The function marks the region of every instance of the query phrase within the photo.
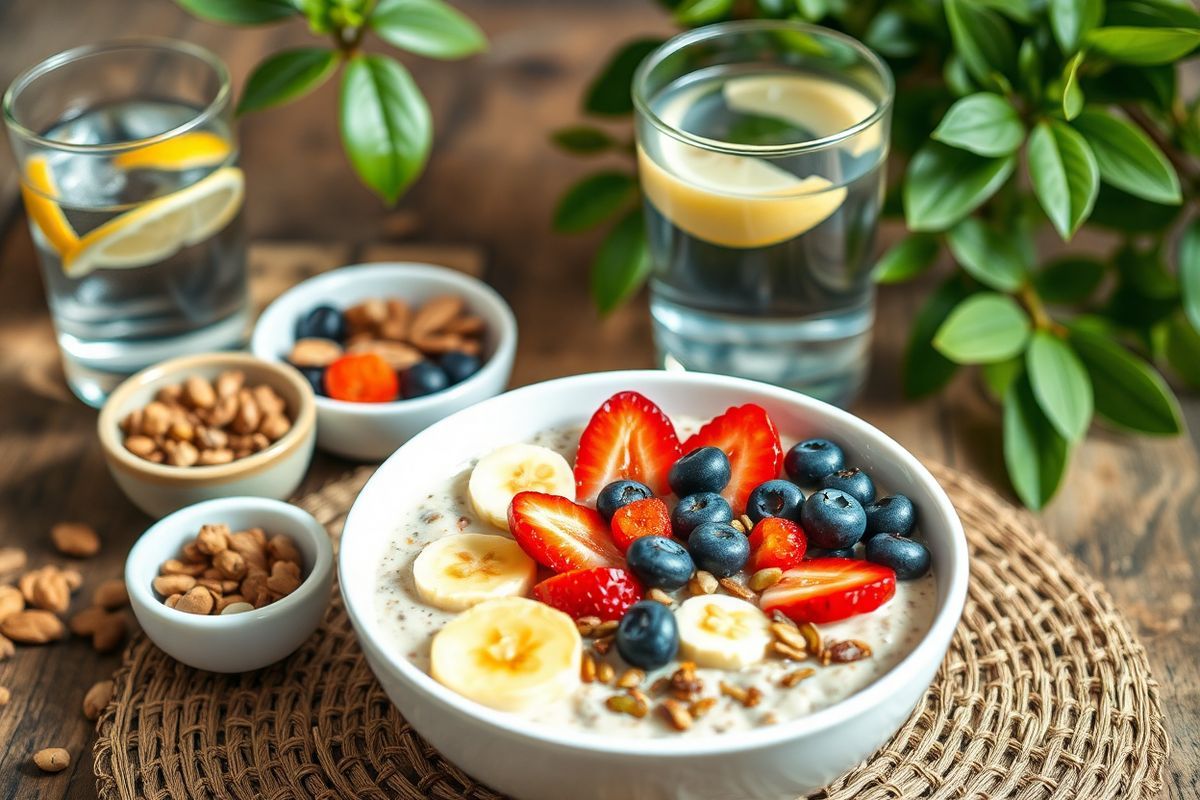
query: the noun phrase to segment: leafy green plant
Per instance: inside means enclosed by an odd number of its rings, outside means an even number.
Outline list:
[[[331,44],[283,50],[262,61],[249,76],[237,106],[238,115],[291,102],[317,89],[342,67],[339,118],[343,146],[353,168],[364,184],[387,203],[393,204],[423,170],[431,147],[433,130],[429,107],[408,70],[392,56],[363,52],[364,39],[369,32],[394,47],[432,58],[458,59],[486,49],[486,38],[475,24],[442,0],[176,0],[177,4],[201,19],[234,25],[258,25],[304,18],[313,34],[331,39]]]
[[[659,0],[682,27],[742,16],[800,18],[844,31],[866,42],[888,60],[898,80],[891,151],[905,163],[887,207],[903,215],[909,234],[881,256],[873,275],[880,284],[900,283],[924,274],[947,252],[957,269],[934,288],[913,321],[903,374],[905,394],[916,398],[942,389],[962,367],[975,367],[1003,410],[1003,453],[1013,487],[1024,504],[1039,509],[1055,494],[1074,447],[1084,438],[1094,416],[1121,431],[1159,435],[1177,434],[1183,428],[1178,403],[1160,369],[1182,382],[1200,388],[1200,221],[1195,214],[1200,177],[1200,102],[1179,95],[1178,66],[1200,46],[1200,14],[1185,0],[760,0]],[[598,309],[606,313],[635,292],[649,271],[644,235],[637,235],[632,172],[607,171],[604,181],[622,191],[586,192],[591,175],[566,193],[554,220],[559,231],[576,231],[619,217],[592,266],[591,284]],[[638,60],[658,42],[639,39],[620,48],[586,92],[582,110],[596,118],[630,113],[629,82]],[[1103,255],[1080,251],[1039,260],[1034,237],[1047,225],[1066,243],[1084,226],[1107,231],[1115,244]],[[630,149],[629,141],[589,123],[553,134],[559,147],[584,156]]]

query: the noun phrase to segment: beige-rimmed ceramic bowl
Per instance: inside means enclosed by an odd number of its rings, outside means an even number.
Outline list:
[[[188,505],[210,499],[234,496],[254,496],[281,499],[289,497],[299,485],[312,458],[316,433],[314,396],[310,386],[300,373],[288,365],[264,361],[246,353],[222,352],[185,356],[165,361],[131,376],[112,392],[99,414],[98,433],[109,469],[117,483],[133,503],[153,517],[160,517]],[[226,370],[241,370],[249,386],[268,384],[284,401],[293,426],[283,437],[256,454],[221,465],[184,467],[152,463],[126,450],[119,424],[126,415],[152,401],[159,390],[194,375],[212,380]]]

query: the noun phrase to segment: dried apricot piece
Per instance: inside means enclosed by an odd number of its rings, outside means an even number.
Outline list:
[[[333,399],[352,402],[389,402],[397,399],[399,392],[398,377],[384,359],[375,353],[354,353],[343,356],[332,363],[326,370],[324,378],[326,392]]]

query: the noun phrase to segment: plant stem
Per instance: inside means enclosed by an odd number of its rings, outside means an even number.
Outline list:
[[[1048,331],[1060,336],[1065,335],[1066,329],[1051,318],[1044,304],[1030,283],[1026,283],[1018,291],[1017,295],[1019,299],[1029,312],[1033,320],[1035,328]]]

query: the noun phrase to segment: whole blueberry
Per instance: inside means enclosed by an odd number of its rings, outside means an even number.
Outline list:
[[[628,568],[645,587],[669,590],[678,589],[686,585],[695,570],[691,556],[683,545],[676,541],[662,536],[644,536],[634,540],[626,552],[626,560]]]
[[[911,533],[915,524],[916,510],[910,499],[902,494],[882,498],[865,506],[867,518],[866,536],[870,537],[880,533],[894,533],[904,537]]]
[[[848,558],[852,559],[857,557],[856,552],[854,547],[847,547],[847,548],[823,550],[821,549],[816,549],[809,551],[809,558]]]
[[[755,524],[767,517],[780,517],[796,522],[800,521],[800,510],[805,498],[799,487],[787,480],[777,479],[764,482],[754,489],[748,497],[746,513]]]
[[[702,524],[695,528],[688,537],[688,549],[697,568],[704,570],[719,578],[729,576],[739,571],[746,563],[749,558],[751,549],[748,538],[742,533],[728,524],[711,522]]]
[[[443,390],[451,384],[445,371],[436,364],[430,361],[421,361],[400,373],[401,395],[406,399],[428,395]]]
[[[876,492],[873,482],[866,472],[856,467],[849,469],[844,469],[828,474],[822,478],[820,484],[822,488],[840,490],[854,497],[861,505],[866,506],[875,500]]]
[[[652,600],[643,600],[632,605],[621,619],[616,632],[615,641],[619,654],[630,665],[646,670],[651,670],[664,666],[674,658],[678,650],[679,638],[677,623],[671,610],[663,604]]]
[[[828,550],[848,548],[859,542],[866,529],[866,516],[862,505],[851,495],[836,489],[824,489],[813,493],[805,502],[801,511],[801,524],[811,544]]]
[[[671,521],[673,530],[676,536],[684,539],[699,525],[712,522],[725,523],[732,521],[733,515],[730,505],[721,495],[711,492],[703,492],[684,496],[672,510]]]
[[[461,382],[477,372],[481,366],[480,358],[460,351],[451,351],[441,356],[438,363],[448,376],[451,384],[456,384]]]
[[[630,480],[618,480],[606,485],[597,496],[596,505],[597,510],[606,522],[611,522],[612,517],[619,508],[636,501],[653,497],[652,489],[639,482]]]
[[[319,396],[325,396],[324,381],[325,367],[298,367],[299,370],[311,386],[314,392]]]
[[[825,439],[811,439],[799,443],[790,449],[786,455],[784,465],[787,475],[794,481],[804,486],[815,483],[828,474],[844,468],[844,454],[839,446]]]
[[[869,561],[890,567],[896,572],[897,580],[909,580],[921,577],[927,573],[931,565],[931,554],[925,545],[917,541],[890,533],[879,533],[868,540],[866,546],[866,557]]]
[[[668,480],[673,492],[680,498],[700,492],[719,492],[725,488],[731,477],[731,468],[729,460],[725,453],[718,447],[706,446],[691,451],[677,460],[670,470]]]
[[[328,305],[321,305],[312,309],[298,320],[295,327],[295,339],[312,338],[322,338],[340,342],[344,339],[345,333],[344,317],[340,311]]]

